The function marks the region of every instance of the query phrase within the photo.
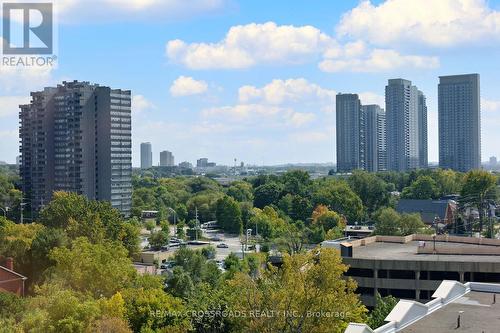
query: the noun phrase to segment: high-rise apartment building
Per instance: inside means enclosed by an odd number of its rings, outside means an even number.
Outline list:
[[[175,165],[174,161],[174,157],[171,151],[163,151],[161,152],[160,153],[160,166],[173,166]]]
[[[374,172],[386,170],[387,168],[386,136],[385,111],[378,105],[364,105],[361,107],[364,119],[365,155],[365,167],[366,171]]]
[[[419,145],[419,168],[428,168],[428,141],[427,118],[427,112],[426,97],[419,89],[418,94],[418,111]]]
[[[23,194],[31,208],[33,217],[46,204],[51,200],[52,193],[59,190],[74,192],[85,196],[90,199],[110,201],[112,206],[118,209],[125,215],[130,214],[132,189],[131,180],[131,90],[114,89],[85,82],[64,82],[56,87],[47,87],[42,91],[32,92],[30,104],[20,105],[20,172]]]
[[[450,169],[466,172],[472,169],[480,168],[481,164],[481,140],[480,107],[480,78],[479,74],[468,74],[464,75],[440,76],[438,88],[438,111],[439,133],[439,164],[441,168]]]
[[[196,166],[199,168],[205,168],[207,167],[209,162],[208,163],[208,158],[201,158],[197,160]]]
[[[388,170],[403,171],[420,168],[422,161],[420,151],[424,150],[422,146],[423,142],[427,142],[426,137],[421,139],[421,134],[419,126],[419,121],[423,122],[423,107],[421,116],[419,116],[419,95],[417,87],[412,85],[411,81],[403,79],[390,79],[385,90],[386,108],[387,152]]]
[[[378,141],[377,145],[378,151],[378,171],[385,171],[388,169],[387,164],[387,142],[386,119],[386,115],[385,110],[381,109],[382,110],[377,116],[377,137]]]
[[[365,169],[365,149],[364,145],[365,141],[364,132],[364,119],[360,100],[357,94],[343,94],[339,93],[336,97],[336,142],[337,172],[349,172],[356,169]]]
[[[151,168],[153,164],[152,159],[152,146],[150,142],[144,142],[146,143],[141,143],[140,147],[141,165],[141,169],[147,169]]]

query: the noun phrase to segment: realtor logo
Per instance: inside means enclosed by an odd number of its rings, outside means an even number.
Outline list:
[[[3,3],[3,55],[45,55],[53,53],[53,44],[54,42],[53,31],[53,3]]]

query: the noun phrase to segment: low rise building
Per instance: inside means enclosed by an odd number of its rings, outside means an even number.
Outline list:
[[[479,332],[488,333],[498,332],[500,322],[500,302],[496,303],[496,295],[500,293],[500,284],[469,282],[464,284],[450,280],[442,282],[432,296],[432,300],[426,303],[407,300],[400,300],[385,319],[387,323],[375,329],[370,328],[367,324],[350,323],[344,333],[413,333],[456,332],[473,333]]]
[[[6,258],[0,257],[0,292],[4,292],[4,291],[13,293],[19,296],[24,296],[25,290],[25,282],[27,279],[26,277],[14,271],[14,263],[13,258]]]
[[[372,308],[375,304],[375,296],[377,292],[382,296],[392,295],[397,298],[428,301],[443,280],[455,280],[462,283],[471,282],[500,282],[500,240],[493,239],[439,235],[434,237],[429,235],[411,235],[405,237],[393,236],[375,236],[362,239],[343,240],[339,242],[343,262],[350,266],[346,274],[358,282],[358,292],[361,296],[361,300],[367,306]]]
[[[400,213],[419,213],[424,223],[431,225],[436,222],[441,223],[446,225],[451,224],[454,222],[457,210],[457,203],[453,200],[436,200],[400,199],[395,209]]]

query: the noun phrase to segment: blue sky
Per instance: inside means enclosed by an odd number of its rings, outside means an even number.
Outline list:
[[[140,141],[152,141],[155,165],[161,150],[172,150],[177,162],[205,157],[222,164],[232,164],[234,159],[255,164],[275,164],[291,162],[335,162],[335,117],[334,97],[337,92],[360,93],[363,103],[384,103],[383,92],[388,78],[402,77],[411,80],[427,95],[429,111],[429,161],[438,160],[437,119],[437,76],[474,72],[481,73],[482,115],[482,160],[500,153],[496,143],[500,140],[500,1],[464,0],[319,1],[155,0],[57,0],[58,36],[58,67],[49,71],[28,69],[10,70],[0,68],[0,159],[13,163],[18,152],[17,125],[17,104],[28,101],[30,91],[65,80],[87,80],[116,88],[131,89],[133,93],[133,163],[138,166]]]

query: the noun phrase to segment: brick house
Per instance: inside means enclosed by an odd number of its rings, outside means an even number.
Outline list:
[[[25,290],[25,283],[26,277],[14,271],[14,265],[13,258],[4,258],[0,256],[0,293],[5,291],[14,293],[20,296],[24,296]]]

